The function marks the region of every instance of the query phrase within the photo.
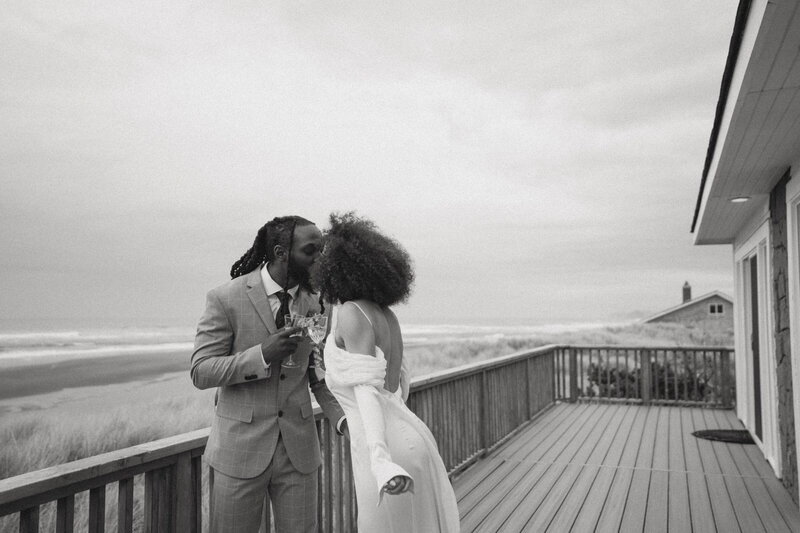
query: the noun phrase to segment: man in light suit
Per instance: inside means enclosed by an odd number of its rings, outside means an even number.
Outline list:
[[[309,392],[309,385],[324,413],[339,432],[346,431],[343,412],[323,381],[318,381],[309,363],[313,347],[306,337],[290,336],[299,332],[297,328],[284,328],[284,316],[290,314],[308,315],[320,312],[320,305],[309,284],[309,269],[321,252],[322,233],[314,224],[300,217],[278,217],[260,229],[253,245],[231,269],[232,280],[210,291],[207,296],[206,310],[198,324],[190,372],[194,385],[201,389],[218,387],[216,411],[205,452],[213,477],[210,504],[210,529],[213,533],[258,531],[265,497],[272,503],[277,532],[315,532],[317,528],[317,470],[321,464],[320,451]]]

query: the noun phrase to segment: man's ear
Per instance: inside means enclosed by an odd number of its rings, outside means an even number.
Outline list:
[[[273,249],[275,257],[280,260],[284,260],[287,259],[287,253],[286,248],[281,245],[275,245],[274,249]]]

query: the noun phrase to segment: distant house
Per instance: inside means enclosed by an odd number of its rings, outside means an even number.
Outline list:
[[[696,245],[725,244],[732,247],[735,308],[736,405],[737,414],[756,441],[763,454],[797,502],[800,498],[796,446],[800,435],[800,337],[800,53],[800,3],[795,0],[740,0],[722,81],[692,225]]]
[[[691,295],[691,286],[686,282],[683,287],[683,300],[681,304],[661,312],[642,321],[646,323],[665,322],[689,324],[705,323],[710,321],[723,323],[733,325],[733,299],[721,292],[715,291],[693,299]]]

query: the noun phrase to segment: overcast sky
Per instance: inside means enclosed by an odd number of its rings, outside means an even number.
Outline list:
[[[729,246],[693,247],[690,227],[736,8],[737,0],[506,2],[161,2],[3,0],[0,17],[0,318],[120,319],[138,323],[194,324],[202,311],[207,290],[225,281],[231,264],[250,246],[258,228],[274,215],[299,214],[325,227],[330,211],[357,210],[405,244],[415,261],[417,280],[413,297],[399,312],[407,322],[448,322],[474,318],[544,321],[612,319],[637,311],[653,313],[680,303],[681,285],[688,279],[696,296],[716,289],[732,293],[731,252]]]

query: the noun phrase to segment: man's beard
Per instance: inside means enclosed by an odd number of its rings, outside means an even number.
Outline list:
[[[287,276],[295,281],[302,287],[313,292],[313,288],[310,281],[311,277],[309,270],[303,268],[296,263],[290,255],[287,267]]]

